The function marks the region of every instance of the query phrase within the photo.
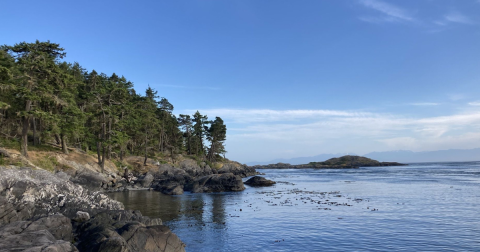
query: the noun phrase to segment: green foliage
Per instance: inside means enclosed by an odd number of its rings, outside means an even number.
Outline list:
[[[133,89],[133,83],[122,76],[114,73],[109,76],[94,70],[88,71],[75,62],[69,63],[60,61],[66,56],[63,48],[56,43],[35,41],[34,43],[21,42],[12,46],[5,45],[0,47],[0,144],[8,148],[20,149],[23,154],[28,157],[27,147],[34,150],[54,150],[44,143],[53,141],[62,146],[63,152],[68,153],[67,145],[74,146],[96,156],[100,165],[104,167],[105,161],[117,157],[121,159],[127,155],[144,155],[145,159],[159,157],[164,160],[166,152],[172,159],[178,154],[186,152],[190,155],[194,155],[204,160],[207,152],[210,161],[218,160],[225,150],[226,127],[218,116],[214,121],[208,121],[208,117],[197,112],[193,115],[181,115],[177,118],[173,113],[174,106],[164,97],[160,97],[157,91],[148,87],[143,96]],[[206,139],[210,144],[208,151],[204,144]],[[43,164],[48,165],[48,161],[43,160]],[[15,141],[7,140],[14,137]]]
[[[55,170],[59,164],[55,157],[51,156],[46,156],[44,157],[39,159],[33,162],[35,165],[44,169],[52,172],[55,171]]]
[[[0,147],[11,149],[20,150],[20,145],[18,139],[10,138],[4,138],[0,137]]]

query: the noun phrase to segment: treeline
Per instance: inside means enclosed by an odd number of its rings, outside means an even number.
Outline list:
[[[197,111],[194,115],[181,115],[177,118],[173,113],[174,106],[164,97],[159,97],[156,91],[148,87],[144,94],[137,93],[133,88],[133,83],[115,73],[110,76],[93,70],[88,72],[76,62],[72,64],[62,61],[66,54],[59,44],[48,42],[39,42],[38,40],[34,43],[21,42],[12,46],[5,45],[0,47],[0,133],[2,138],[19,139],[21,154],[28,158],[28,145],[45,144],[50,141],[60,145],[64,153],[68,153],[68,146],[97,152],[99,165],[104,168],[105,160],[116,158],[122,160],[127,154],[144,155],[146,164],[147,158],[159,153],[168,153],[173,158],[175,154],[184,153],[197,156],[212,162],[225,153],[224,142],[226,138],[226,126],[220,117],[211,120]]]

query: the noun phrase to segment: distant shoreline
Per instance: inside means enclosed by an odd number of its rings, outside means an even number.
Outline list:
[[[406,166],[409,164],[405,164],[396,162],[380,162],[376,160],[371,159],[359,156],[353,156],[348,155],[337,158],[333,158],[322,162],[311,162],[307,164],[293,165],[286,163],[281,163],[265,165],[260,165],[250,166],[251,168],[258,169],[315,169],[357,169],[361,167],[375,167],[398,166]]]

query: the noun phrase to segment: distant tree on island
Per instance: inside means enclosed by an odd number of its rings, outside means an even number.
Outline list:
[[[181,115],[177,118],[173,113],[173,105],[165,98],[159,96],[157,91],[150,87],[145,90],[145,96],[133,89],[133,84],[124,77],[114,73],[110,76],[93,70],[89,72],[78,64],[61,61],[67,54],[59,44],[37,41],[33,43],[22,42],[12,46],[6,45],[0,46],[0,140],[9,141],[18,141],[21,154],[28,158],[28,145],[52,144],[61,148],[67,154],[72,147],[96,153],[99,165],[104,168],[106,159],[118,158],[122,160],[127,155],[144,155],[144,165],[149,157],[153,157],[159,153],[167,153],[174,159],[175,154],[182,153],[195,156],[213,162],[225,153],[226,127],[219,116],[213,121],[208,121],[208,117],[197,112],[193,115]],[[204,143],[206,139],[211,145],[207,148]]]

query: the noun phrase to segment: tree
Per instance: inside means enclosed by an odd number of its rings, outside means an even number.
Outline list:
[[[207,159],[211,162],[215,162],[216,160],[217,155],[223,154],[225,152],[224,143],[225,139],[226,141],[226,126],[223,121],[220,117],[216,117],[216,119],[215,120],[210,122],[210,127],[207,131],[207,139],[210,143],[210,147],[208,151]]]
[[[5,52],[9,53],[15,60],[15,66],[18,71],[15,71],[14,82],[14,94],[19,103],[23,104],[23,110],[18,113],[22,120],[21,143],[21,151],[22,155],[28,158],[28,135],[30,119],[31,117],[41,113],[40,108],[35,103],[40,101],[44,101],[58,103],[62,102],[52,94],[52,82],[57,76],[57,61],[65,56],[64,49],[57,44],[48,42],[39,42],[38,40],[34,43],[28,43],[24,42],[10,46],[4,45],[1,49]]]
[[[190,156],[192,153],[191,143],[192,131],[192,120],[190,116],[191,115],[188,115],[180,114],[178,120],[177,118],[178,124],[184,131],[185,144],[187,148],[187,152]]]
[[[208,117],[205,115],[201,115],[199,111],[197,111],[193,116],[193,122],[195,123],[193,127],[193,147],[196,155],[203,156],[205,151],[204,150],[204,144],[203,142],[206,132],[205,128],[208,123]]]

